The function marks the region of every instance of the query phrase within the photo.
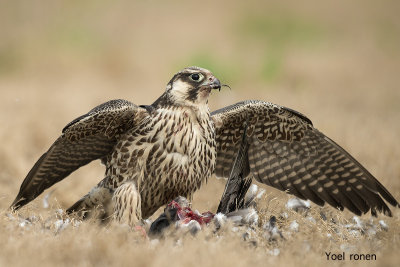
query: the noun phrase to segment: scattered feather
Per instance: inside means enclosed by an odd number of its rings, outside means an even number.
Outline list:
[[[284,238],[281,232],[277,227],[276,222],[276,218],[275,216],[271,216],[270,220],[266,223],[263,226],[264,233],[264,237],[269,241],[275,241],[279,239],[279,238],[284,239]]]
[[[195,220],[191,220],[190,222],[186,223],[182,221],[180,221],[176,222],[176,227],[184,233],[192,233],[190,234],[195,235],[201,230],[201,226],[199,222]]]
[[[269,254],[273,256],[278,256],[280,254],[280,250],[278,248],[274,248],[274,249],[268,251]]]
[[[297,212],[302,212],[306,211],[310,209],[311,205],[309,201],[305,201],[298,198],[293,198],[289,199],[286,205],[286,208],[289,209],[295,210]]]
[[[216,230],[218,230],[223,227],[224,227],[227,221],[227,216],[222,213],[218,213],[216,214],[215,215],[213,221],[216,228]]]
[[[236,225],[240,226],[243,225],[256,225],[258,222],[258,215],[257,211],[253,208],[249,208],[245,209],[242,209],[226,214],[226,217]]]
[[[289,228],[293,231],[298,232],[299,225],[295,219],[290,225]]]
[[[384,231],[388,231],[389,227],[388,226],[383,220],[379,220],[379,224],[382,230],[383,229]]]
[[[259,188],[256,184],[252,184],[249,188],[246,194],[243,208],[255,207],[256,206],[256,202],[266,193],[265,189],[261,188]]]
[[[49,208],[49,199],[52,194],[53,194],[54,190],[51,191],[45,195],[42,201],[43,208],[45,209]]]
[[[70,223],[70,219],[68,218],[64,220],[60,219],[54,222],[55,229],[57,234],[59,233],[68,227]]]

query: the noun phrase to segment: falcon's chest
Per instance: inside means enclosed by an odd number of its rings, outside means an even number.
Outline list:
[[[173,109],[158,110],[154,118],[153,135],[156,141],[155,145],[151,145],[150,152],[146,160],[146,164],[144,177],[154,177],[154,179],[148,179],[144,178],[142,185],[149,191],[143,195],[144,199],[147,197],[158,196],[161,203],[173,199],[179,195],[189,196],[200,187],[203,182],[211,175],[215,167],[216,155],[215,130],[208,111],[200,114],[197,112],[187,108],[171,108]]]
[[[208,110],[201,112],[196,112],[189,108],[177,107],[170,107],[155,110],[145,124],[133,130],[124,137],[117,145],[110,162],[113,170],[112,175],[124,174],[127,179],[141,180],[147,177],[157,176],[157,178],[174,184],[180,180],[180,177],[191,180],[200,180],[208,178],[211,174],[214,168],[216,155],[215,132],[214,125],[210,117]]]
[[[198,160],[202,153],[208,153],[208,160],[215,161],[215,130],[208,111],[195,111],[189,108],[175,107],[171,108],[158,110],[153,119],[153,135],[157,142],[166,153],[175,153],[179,154],[183,157],[182,160],[192,162]]]

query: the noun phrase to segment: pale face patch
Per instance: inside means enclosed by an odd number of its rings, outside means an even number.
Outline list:
[[[169,93],[170,93],[173,98],[176,102],[181,104],[185,104],[189,89],[190,89],[190,84],[179,79],[175,81],[174,81],[171,89]]]

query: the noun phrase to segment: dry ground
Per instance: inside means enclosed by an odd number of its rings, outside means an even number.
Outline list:
[[[395,209],[393,218],[379,217],[389,225],[389,231],[380,231],[375,235],[355,235],[347,231],[337,235],[333,225],[318,218],[319,207],[312,207],[317,222],[311,223],[302,215],[289,211],[289,218],[278,222],[283,231],[295,220],[299,223],[299,233],[284,232],[285,239],[267,243],[260,228],[254,237],[258,242],[257,248],[228,231],[217,236],[207,229],[195,238],[187,236],[178,244],[171,238],[158,244],[142,240],[139,235],[119,226],[102,227],[91,221],[57,232],[54,224],[56,209],[66,208],[85,193],[102,177],[103,170],[97,161],[81,169],[56,186],[50,198],[51,208],[43,209],[41,202],[42,196],[18,214],[24,217],[35,216],[34,223],[21,227],[18,220],[6,216],[8,207],[14,198],[23,179],[36,160],[54,141],[65,124],[100,103],[115,98],[124,98],[139,104],[149,104],[161,93],[172,74],[185,66],[198,65],[210,69],[233,89],[211,95],[210,108],[215,109],[245,99],[262,99],[293,108],[309,116],[316,127],[343,146],[373,173],[396,197],[400,200],[400,146],[398,140],[400,129],[400,25],[398,1],[336,1],[330,4],[323,1],[204,1],[200,2],[178,1],[39,1],[0,1],[0,139],[2,143],[0,151],[0,266],[39,265],[48,266],[61,265],[174,266],[209,265],[214,266],[287,265],[317,266],[334,263],[326,260],[325,251],[339,252],[376,253],[377,259],[367,265],[394,266],[400,261],[400,211]],[[212,179],[195,195],[193,206],[198,209],[215,211],[224,186],[223,181]],[[272,215],[279,216],[284,210],[288,196],[267,187],[267,196],[260,203],[261,212],[260,225]],[[322,208],[340,222],[352,221],[352,215],[347,212],[340,213],[328,208]],[[338,264],[363,264],[367,262],[346,261]],[[277,247],[280,255],[271,255]],[[369,221],[369,214],[362,217],[364,221]]]

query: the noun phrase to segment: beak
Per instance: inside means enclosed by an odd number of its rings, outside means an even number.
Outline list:
[[[205,84],[205,85],[210,87],[212,89],[218,89],[220,90],[221,88],[221,84],[219,80],[216,78],[214,77],[210,79],[210,83]]]

